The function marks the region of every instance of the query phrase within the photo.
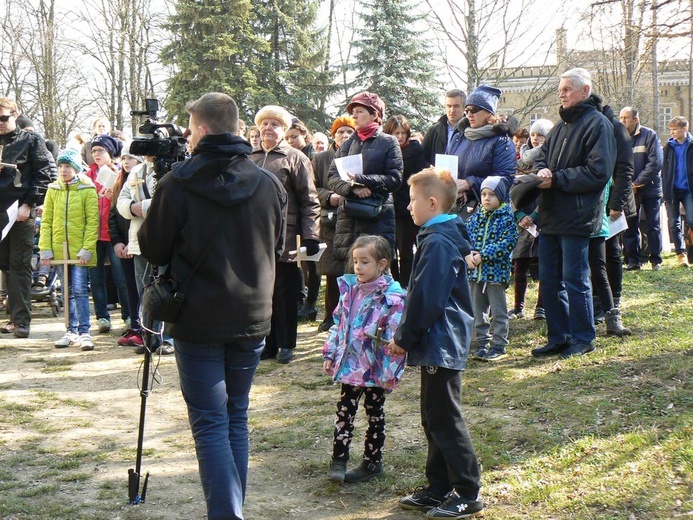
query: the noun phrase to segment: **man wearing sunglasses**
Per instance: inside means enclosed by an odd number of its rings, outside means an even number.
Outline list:
[[[16,103],[11,99],[0,96],[0,133],[1,161],[3,165],[0,169],[0,222],[3,228],[7,220],[2,217],[15,201],[19,204],[17,219],[4,240],[0,241],[0,269],[8,273],[8,298],[10,313],[10,322],[0,328],[0,333],[13,333],[16,338],[25,338],[29,336],[31,319],[30,306],[30,294],[32,278],[31,261],[33,247],[35,207],[42,203],[47,186],[52,179],[57,177],[57,171],[53,157],[47,149],[43,138],[34,132],[28,132],[19,128],[16,121],[18,114]]]

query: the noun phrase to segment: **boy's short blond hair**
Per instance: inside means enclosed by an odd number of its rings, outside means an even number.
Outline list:
[[[442,210],[445,214],[453,208],[457,198],[457,185],[449,170],[445,170],[440,168],[429,167],[416,174],[412,175],[407,182],[410,187],[415,187],[421,191],[421,193],[427,197],[433,197],[437,199]]]

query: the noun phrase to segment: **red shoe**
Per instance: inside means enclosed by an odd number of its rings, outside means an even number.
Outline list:
[[[118,346],[132,346],[134,345],[132,341],[135,334],[132,330],[128,329],[121,336],[117,341]]]
[[[143,347],[144,345],[144,341],[141,333],[133,333],[130,337],[130,345],[136,347]]]

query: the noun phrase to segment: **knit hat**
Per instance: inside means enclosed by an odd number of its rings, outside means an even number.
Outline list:
[[[353,118],[348,115],[344,115],[346,116],[341,116],[336,118],[333,123],[331,129],[331,135],[334,137],[338,129],[342,127],[346,126],[350,127],[355,130],[355,122]]]
[[[281,122],[285,130],[288,130],[292,124],[292,117],[288,111],[281,106],[271,105],[267,105],[260,109],[257,113],[254,120],[256,126],[260,127],[261,123],[264,119],[275,119]]]
[[[498,198],[501,203],[507,201],[507,184],[506,177],[498,176],[490,176],[485,178],[481,184],[480,193],[484,189],[491,189],[495,194]]]
[[[140,163],[144,163],[144,159],[143,157],[138,155],[134,155],[130,153],[130,143],[127,143],[123,148],[121,155],[122,158],[128,157],[132,157]]]
[[[20,129],[24,129],[28,127],[35,128],[34,122],[27,116],[23,114],[17,116],[15,122],[16,120],[16,124]]]
[[[381,98],[376,94],[368,92],[363,92],[354,96],[346,108],[347,111],[350,115],[355,105],[361,105],[374,111],[379,116],[380,120],[384,119],[385,105]]]
[[[83,171],[81,155],[79,151],[72,149],[64,149],[58,156],[56,162],[57,165],[66,164],[73,168],[78,174]]]
[[[528,174],[516,177],[513,185],[510,190],[510,199],[512,204],[515,209],[522,209],[528,206],[534,206],[536,199],[539,197],[541,190],[537,187],[544,181],[535,174]]]
[[[498,88],[486,85],[479,85],[468,97],[465,106],[475,106],[485,110],[495,115],[496,113],[498,102],[503,92]]]
[[[123,146],[123,142],[107,134],[102,134],[96,136],[92,138],[91,142],[92,146],[98,146],[102,147],[107,151],[111,158],[120,157]]]
[[[546,137],[550,131],[554,127],[553,122],[547,119],[538,119],[531,125],[530,130],[530,134],[533,133]]]

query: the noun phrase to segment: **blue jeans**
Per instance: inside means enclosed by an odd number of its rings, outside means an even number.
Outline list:
[[[680,204],[683,203],[686,214],[686,221],[689,227],[693,228],[693,196],[690,191],[682,190],[674,190],[674,198],[673,202],[664,201],[666,208],[669,226],[670,239],[674,246],[677,254],[685,253],[686,251],[683,241],[680,208]]]
[[[95,313],[97,319],[103,318],[110,319],[110,315],[107,308],[108,300],[107,294],[104,264],[107,256],[110,262],[112,277],[117,290],[118,298],[121,308],[121,315],[123,320],[129,318],[129,308],[127,296],[127,288],[120,260],[116,255],[112,243],[99,240],[96,247],[97,259],[97,266],[89,268],[89,274]]]
[[[88,274],[89,268],[85,266],[73,265],[68,265],[69,271],[69,325],[68,332],[80,334],[86,334],[90,333],[90,314],[89,307]],[[58,266],[57,271],[60,278],[61,284],[64,284],[64,270],[63,266]]]
[[[589,237],[539,234],[539,267],[540,289],[545,310],[549,344],[574,343],[588,343],[594,341],[596,334],[593,319],[592,294],[590,282],[590,272],[588,260]]]
[[[245,496],[249,450],[247,409],[249,404],[249,393],[265,340],[241,340],[225,344],[198,344],[176,340],[175,352],[179,373],[181,390],[188,409],[189,420],[196,449],[201,480],[207,506],[209,520],[243,519],[242,507]]]

